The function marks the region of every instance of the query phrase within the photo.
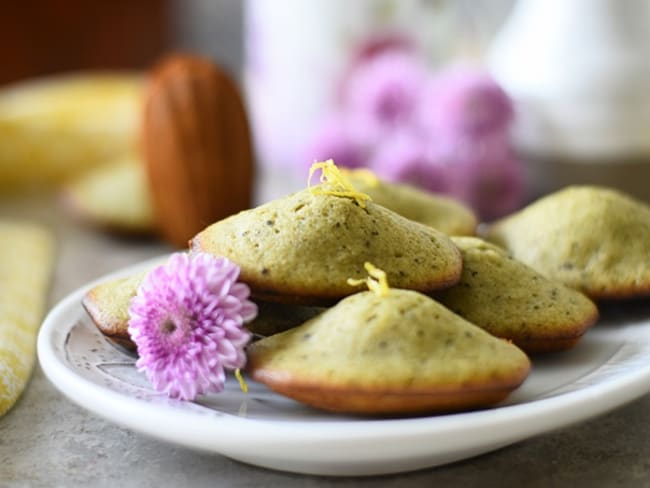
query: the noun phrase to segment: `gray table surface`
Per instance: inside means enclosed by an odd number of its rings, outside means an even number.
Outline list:
[[[155,440],[114,425],[73,404],[55,389],[37,366],[27,390],[13,410],[0,420],[0,487],[74,487],[79,486],[152,487],[183,486],[192,487],[235,486],[325,487],[330,486],[514,486],[541,487],[564,486],[582,487],[605,486],[629,487],[650,486],[650,396],[646,396],[615,411],[584,423],[536,437],[492,453],[451,465],[400,475],[369,478],[325,478],[276,472],[242,464],[219,455],[202,453]],[[119,240],[74,223],[48,197],[0,201],[0,216],[27,217],[49,225],[56,234],[58,245],[57,263],[50,299],[52,305],[79,286],[105,273],[168,251],[166,246],[157,242]]]

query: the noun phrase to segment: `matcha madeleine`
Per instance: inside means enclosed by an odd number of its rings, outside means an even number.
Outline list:
[[[650,295],[650,253],[647,246],[650,241],[650,206],[614,190],[593,186],[572,186],[542,198],[516,213],[497,222],[488,229],[487,239],[510,251],[514,257],[534,268],[549,278],[581,291],[590,297],[596,299],[641,297]]]
[[[131,340],[127,330],[129,318],[129,307],[131,299],[135,296],[139,287],[148,271],[144,271],[127,277],[109,280],[102,282],[90,289],[82,299],[82,304],[96,326],[108,339],[128,349],[135,350],[135,345]]]
[[[106,230],[128,235],[153,235],[156,229],[155,221],[143,165],[134,156],[125,156],[117,160],[83,173],[65,185],[63,193],[64,202],[73,213],[90,224]]]
[[[372,415],[441,412],[464,410],[492,405],[504,399],[525,380],[531,363],[521,350],[507,341],[495,337],[461,318],[427,296],[410,290],[390,289],[381,294],[371,291],[358,293],[344,299],[335,306],[296,328],[258,341],[249,346],[247,369],[252,379],[263,383],[276,392],[317,408],[341,412]]]
[[[514,259],[503,250],[478,238],[468,237],[453,237],[454,241],[461,251],[464,265],[460,282],[452,288],[436,293],[434,297],[451,310],[492,334],[509,340],[528,353],[564,350],[573,347],[598,317],[598,311],[593,302],[577,291],[546,278],[528,266]]]
[[[330,303],[356,292],[355,288],[346,283],[347,277],[364,274],[364,262],[370,261],[385,270],[395,287],[427,292],[451,286],[459,279],[462,266],[460,252],[446,235],[430,227],[414,222],[370,201],[368,196],[355,190],[340,174],[333,165],[325,167],[325,181],[321,184],[217,222],[198,234],[191,242],[191,249],[229,258],[241,266],[241,279],[250,286],[254,297],[264,300],[308,304]]]
[[[135,295],[147,272],[143,272],[127,277],[109,280],[102,282],[90,289],[82,299],[83,306],[100,332],[110,340],[128,349],[135,350],[135,345],[132,341],[128,332],[129,314],[129,308],[131,300]],[[265,336],[274,334],[294,327],[322,312],[325,308],[270,303],[257,300],[258,314],[252,321],[246,324],[246,328],[254,334]]]
[[[360,191],[368,194],[375,203],[383,206],[409,219],[437,229],[449,235],[475,235],[478,219],[471,209],[455,199],[442,195],[425,192],[409,185],[385,182],[381,180],[368,170],[360,169],[345,172],[354,186]]]
[[[255,335],[266,337],[292,328],[298,326],[326,310],[324,307],[267,302],[260,300],[254,300],[258,308],[258,313],[255,319],[246,324],[246,328]]]

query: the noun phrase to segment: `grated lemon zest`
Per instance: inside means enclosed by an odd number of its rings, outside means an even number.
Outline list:
[[[382,270],[376,267],[371,262],[366,262],[364,266],[369,275],[368,278],[362,279],[356,279],[348,278],[347,283],[352,286],[358,286],[362,284],[366,284],[369,290],[373,292],[380,297],[386,297],[390,292],[390,287],[387,278],[386,273]]]
[[[322,162],[314,162],[310,168],[308,178],[308,187],[313,195],[324,194],[353,199],[361,208],[366,208],[366,202],[371,200],[370,196],[355,189],[353,185],[334,163],[332,159]],[[319,169],[323,170],[320,178],[320,183],[328,183],[330,187],[324,187],[321,185],[313,187],[311,183],[313,175]]]
[[[236,368],[234,372],[235,376],[239,383],[240,388],[242,392],[247,393],[248,391],[248,386],[241,373],[241,372],[240,368]]]
[[[343,175],[347,177],[351,177],[356,178],[366,183],[369,187],[374,188],[378,187],[380,183],[380,180],[373,171],[367,168],[360,168],[352,170],[344,168],[339,169]]]

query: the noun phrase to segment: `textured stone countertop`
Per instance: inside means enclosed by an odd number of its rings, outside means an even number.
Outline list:
[[[163,487],[266,486],[291,487],[364,486],[517,486],[538,487],[571,486],[575,488],[601,486],[633,487],[650,486],[650,396],[646,396],[615,411],[584,423],[530,439],[492,453],[450,465],[402,475],[368,478],[325,478],[276,472],[242,464],[219,455],[201,453],[149,438],[112,424],[72,403],[56,390],[37,366],[27,390],[13,410],[0,420],[0,487],[66,487],[89,486],[131,488]],[[0,202],[0,216],[27,217],[42,221],[53,228],[58,240],[58,257],[50,300],[52,305],[79,286],[105,273],[168,251],[164,245],[154,242],[118,240],[73,223],[49,201]]]

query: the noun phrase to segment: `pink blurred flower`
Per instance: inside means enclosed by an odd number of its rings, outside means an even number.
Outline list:
[[[498,132],[507,131],[514,115],[513,105],[507,94],[485,71],[474,69],[457,67],[441,72],[430,81],[422,94],[421,102],[418,106],[417,120],[424,129],[445,137],[457,136],[480,137]]]
[[[447,147],[449,160],[454,162],[450,165],[449,181],[449,192],[473,208],[483,220],[489,221],[503,216],[517,209],[522,202],[523,194],[523,177],[520,162],[514,154],[506,137],[499,135],[490,140],[476,141],[455,149],[455,154]]]
[[[448,168],[441,161],[435,158],[435,154],[431,149],[429,142],[410,132],[402,131],[387,139],[377,148],[374,156],[369,165],[376,173],[380,177],[389,181],[404,183],[426,190],[434,192],[442,192],[448,189]]]
[[[514,115],[511,99],[486,72],[477,69],[456,67],[434,75],[425,67],[424,60],[413,47],[389,38],[381,42],[368,44],[368,49],[354,59],[351,70],[345,74],[337,114],[325,120],[309,146],[305,163],[332,158],[341,166],[371,168],[380,177],[389,181],[406,183],[428,191],[445,193],[465,201],[485,219],[496,218],[515,209],[521,201],[523,190],[521,168],[511,149],[508,131]]]
[[[139,357],[136,363],[138,370],[143,371],[155,389],[173,398],[192,401],[198,394],[223,391],[225,378],[224,368],[233,369],[244,367],[246,360],[244,348],[252,336],[243,326],[243,322],[253,319],[257,313],[257,306],[249,301],[249,289],[247,285],[238,282],[239,267],[225,258],[219,258],[203,253],[193,255],[174,253],[167,263],[156,268],[147,275],[130,304],[128,332],[137,346]]]
[[[309,168],[313,162],[333,159],[338,166],[353,168],[362,167],[367,164],[368,149],[357,140],[353,136],[348,128],[348,122],[343,115],[338,113],[330,116],[321,123],[311,139],[303,150],[303,156],[304,166],[300,168],[301,174]]]
[[[412,39],[401,34],[397,33],[384,32],[376,35],[372,35],[357,46],[350,55],[350,60],[346,63],[339,81],[336,83],[334,92],[337,101],[344,105],[347,87],[351,79],[355,74],[357,68],[367,63],[373,58],[387,54],[389,52],[395,52],[407,55],[416,55],[416,45]]]
[[[427,71],[422,60],[410,52],[391,49],[371,57],[356,66],[347,81],[342,102],[353,123],[350,128],[354,135],[367,143],[374,143],[395,129],[410,123],[427,77]]]

